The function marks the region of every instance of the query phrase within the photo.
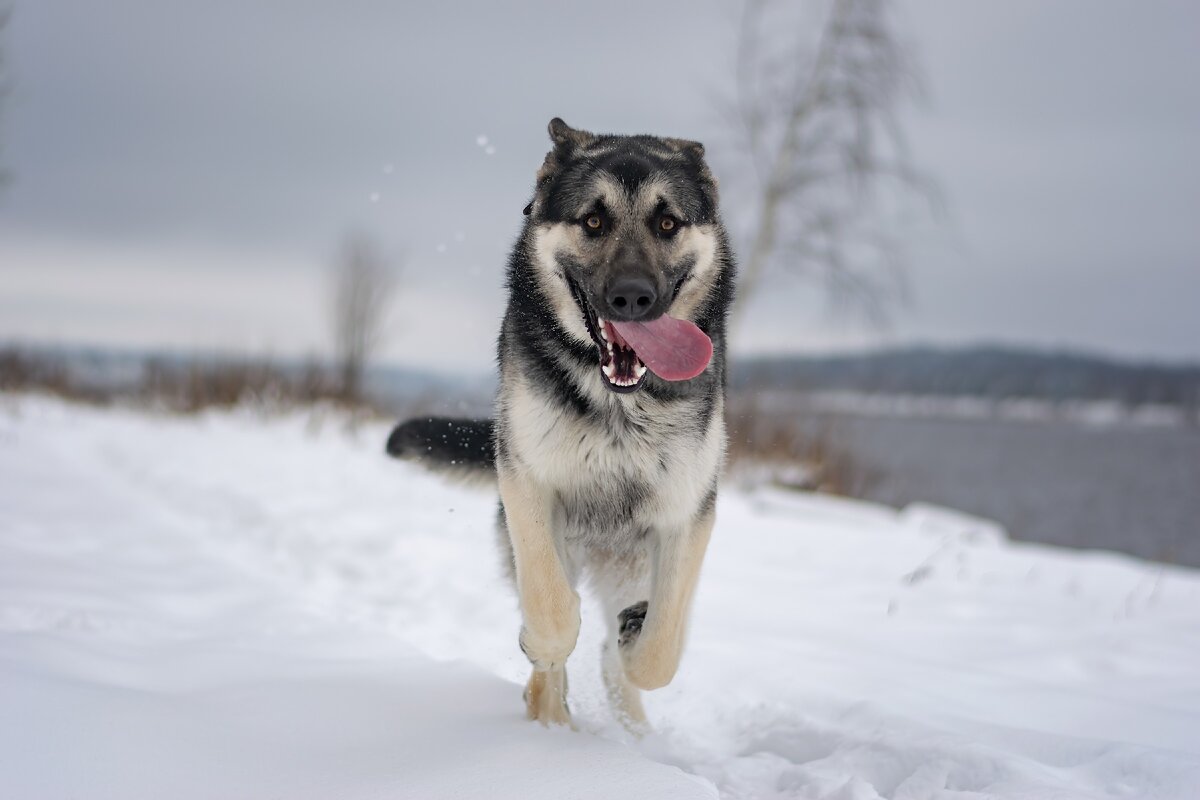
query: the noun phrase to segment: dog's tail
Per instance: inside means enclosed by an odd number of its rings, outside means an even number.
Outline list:
[[[461,419],[438,417],[420,417],[403,422],[394,428],[387,441],[386,452],[393,457],[421,465],[430,470],[459,482],[480,485],[494,485],[496,480],[495,457],[494,421],[490,419]]]

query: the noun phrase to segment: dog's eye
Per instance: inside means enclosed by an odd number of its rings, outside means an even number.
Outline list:
[[[585,223],[589,229],[598,231],[602,228],[603,222],[599,215],[594,214],[587,217]]]
[[[670,215],[661,215],[657,222],[657,228],[658,232],[666,236],[670,236],[677,232],[678,226],[678,221]]]

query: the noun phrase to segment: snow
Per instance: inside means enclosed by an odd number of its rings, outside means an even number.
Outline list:
[[[248,410],[185,417],[78,407],[43,398],[0,396],[0,798],[335,797],[930,798],[1188,798],[1200,796],[1200,573],[1120,557],[1009,543],[996,524],[932,506],[890,508],[775,490],[726,490],[698,596],[688,650],[676,681],[646,699],[656,733],[634,741],[610,719],[600,688],[598,608],[585,602],[583,633],[569,667],[576,731],[543,729],[524,720],[519,691],[528,667],[516,644],[518,614],[493,543],[494,495],[454,487],[382,456],[383,423],[350,428],[343,416],[322,410],[271,417]]]
[[[874,393],[849,390],[823,391],[772,390],[758,393],[758,407],[795,415],[798,409],[806,413],[846,414],[859,416],[977,420],[984,419],[1039,422],[1063,420],[1098,428],[1121,426],[1177,428],[1194,424],[1192,410],[1178,405],[1148,403],[1131,407],[1114,400],[1065,399],[1057,401],[1028,397],[997,398],[965,396]]]

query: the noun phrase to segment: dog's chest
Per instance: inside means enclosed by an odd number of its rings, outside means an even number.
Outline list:
[[[597,544],[634,538],[655,527],[686,524],[709,490],[720,459],[719,432],[695,425],[696,411],[689,402],[676,403],[671,409],[632,410],[616,409],[611,414],[583,417],[566,408],[532,401],[526,408],[515,408],[508,427],[512,443],[522,462],[558,496],[560,521],[569,536]]]

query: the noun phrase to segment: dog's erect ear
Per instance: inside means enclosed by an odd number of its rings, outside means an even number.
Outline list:
[[[533,202],[524,211],[526,216],[532,215],[537,216],[542,198],[542,190],[550,179],[572,158],[575,151],[596,141],[597,137],[592,133],[572,128],[560,118],[554,117],[548,125],[549,136],[555,146],[547,155],[537,174],[536,181],[537,188]]]
[[[704,145],[697,141],[675,138],[664,138],[663,142],[672,150],[681,154],[695,163],[699,170],[698,176],[708,195],[711,205],[715,209],[718,203],[718,182],[704,159],[705,151]]]
[[[701,142],[676,138],[667,138],[662,140],[673,150],[698,159],[703,159],[705,152],[704,146]]]
[[[555,117],[548,124],[549,135],[556,149],[572,150],[586,145],[595,140],[595,135],[588,132],[572,128],[559,117]]]

